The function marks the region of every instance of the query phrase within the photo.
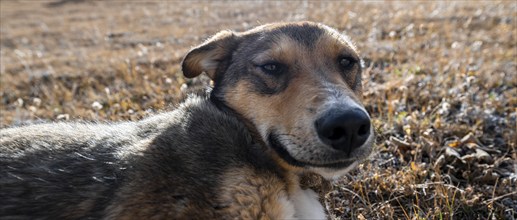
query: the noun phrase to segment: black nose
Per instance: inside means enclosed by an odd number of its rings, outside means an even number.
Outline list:
[[[333,109],[324,114],[324,116],[316,120],[315,124],[316,130],[321,140],[335,149],[347,152],[349,155],[352,150],[357,148],[364,144],[364,143],[368,138],[370,134],[370,118],[364,111],[358,108],[351,109]]]

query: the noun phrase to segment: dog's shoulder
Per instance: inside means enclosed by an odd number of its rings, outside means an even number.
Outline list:
[[[285,218],[293,216],[293,206],[288,200],[288,181],[282,172],[260,144],[254,142],[252,136],[238,117],[219,108],[206,97],[191,96],[172,112],[152,117],[141,122],[138,126],[140,131],[157,129],[161,130],[141,153],[133,158],[133,171],[130,176],[131,184],[124,186],[108,209],[109,216],[136,216],[145,217],[158,212],[164,218],[219,218],[232,216],[238,218],[257,218],[262,215],[267,215],[273,219]],[[171,209],[175,211],[168,213],[160,212],[159,209]],[[156,205],[157,201],[165,206]],[[139,206],[139,209],[133,209],[134,206]],[[149,203],[153,205],[140,205]]]

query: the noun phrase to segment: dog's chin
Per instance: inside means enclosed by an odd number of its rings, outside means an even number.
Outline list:
[[[289,152],[286,147],[279,139],[274,133],[270,133],[267,138],[269,144],[279,156],[283,160],[289,164],[293,166],[303,168],[307,170],[318,174],[329,180],[332,180],[340,177],[356,167],[366,156],[362,156],[356,155],[352,157],[342,158],[337,158],[333,161],[325,160],[320,162],[316,161],[306,161],[298,159],[292,156]]]
[[[310,171],[320,175],[324,178],[331,181],[335,180],[343,176],[350,171],[357,167],[357,165],[361,162],[359,161],[353,161],[349,166],[342,168],[331,168],[317,167],[313,167],[309,168]]]

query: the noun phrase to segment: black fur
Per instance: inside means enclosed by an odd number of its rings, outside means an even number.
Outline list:
[[[324,32],[324,30],[319,27],[305,23],[300,25],[291,25],[282,27],[274,30],[273,34],[284,34],[297,41],[308,48],[313,49],[317,41]]]

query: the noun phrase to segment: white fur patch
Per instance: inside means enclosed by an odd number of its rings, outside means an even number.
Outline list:
[[[292,202],[284,195],[283,195],[279,197],[279,203],[282,204],[283,210],[283,215],[282,219],[295,219],[295,208]]]
[[[298,187],[298,189],[291,195],[289,199],[283,196],[279,197],[279,203],[283,205],[284,210],[282,219],[297,220],[301,220],[305,219],[309,220],[323,220],[327,219],[324,209],[318,199],[318,194],[312,190],[308,189],[304,190]]]
[[[299,189],[292,195],[291,200],[293,202],[295,211],[295,217],[298,219],[326,219],[325,211],[318,199],[318,194],[313,191],[314,190],[309,189],[303,190],[304,189]]]

